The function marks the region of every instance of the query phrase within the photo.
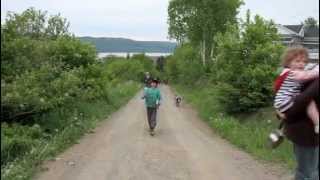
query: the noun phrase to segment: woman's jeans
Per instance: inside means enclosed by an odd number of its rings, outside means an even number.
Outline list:
[[[294,144],[294,152],[296,157],[297,163],[297,167],[295,176],[295,180],[319,180],[319,146],[313,147],[308,147],[300,146],[296,144]]]

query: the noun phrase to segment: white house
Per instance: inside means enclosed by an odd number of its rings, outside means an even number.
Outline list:
[[[297,45],[301,45],[308,49],[310,57],[310,60],[315,63],[319,63],[319,27],[317,26],[294,25],[279,25],[279,24],[275,26],[277,26],[278,32],[281,36],[281,41],[282,41],[284,45],[289,46]]]

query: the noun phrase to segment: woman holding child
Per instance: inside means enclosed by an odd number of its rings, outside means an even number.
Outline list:
[[[301,47],[292,47],[287,49],[283,56],[282,60],[283,60],[282,64],[284,68],[283,72],[279,76],[275,84],[276,95],[274,103],[274,106],[279,114],[283,117],[284,125],[284,132],[287,138],[293,143],[293,147],[297,163],[297,166],[295,176],[295,180],[319,180],[319,111],[318,113],[319,106],[319,66],[314,67],[312,70],[306,70],[305,68],[308,61],[308,53],[306,49]]]

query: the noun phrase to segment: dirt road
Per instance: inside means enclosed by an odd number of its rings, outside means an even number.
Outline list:
[[[163,103],[159,110],[158,119],[158,128],[154,137],[149,136],[147,126],[146,115],[143,100],[141,100],[141,92],[136,96],[125,106],[114,114],[106,121],[101,122],[98,128],[95,129],[95,133],[86,135],[78,144],[69,149],[58,157],[56,161],[52,162],[46,162],[44,166],[48,168],[48,170],[37,175],[36,179],[41,180],[288,180],[287,172],[284,176],[278,168],[268,167],[256,161],[250,156],[231,145],[214,134],[210,128],[198,118],[196,114],[191,108],[184,104],[181,108],[174,107],[173,94],[167,85],[160,88],[163,95]]]

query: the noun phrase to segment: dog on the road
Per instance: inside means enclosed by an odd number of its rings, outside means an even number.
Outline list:
[[[181,103],[182,99],[182,97],[177,95],[175,98],[175,103],[177,107],[179,107]]]

